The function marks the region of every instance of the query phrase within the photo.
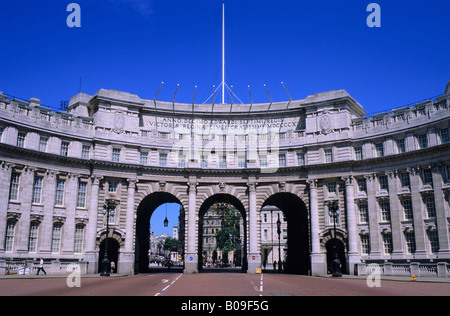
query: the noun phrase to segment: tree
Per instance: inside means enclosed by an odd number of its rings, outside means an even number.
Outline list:
[[[179,241],[176,239],[168,237],[167,239],[166,237],[164,244],[164,248],[162,249],[172,252],[178,252],[179,247],[180,249]]]
[[[236,240],[240,238],[240,218],[239,213],[234,210],[230,210],[226,213],[225,213],[222,219],[222,228],[216,232],[216,241],[217,247],[223,251],[224,253],[228,253],[236,248]]]

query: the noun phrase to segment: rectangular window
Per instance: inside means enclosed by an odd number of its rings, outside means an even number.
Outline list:
[[[401,203],[403,207],[404,211],[404,219],[407,220],[413,220],[413,212],[411,199],[406,199],[401,202]]]
[[[366,255],[370,253],[370,244],[369,235],[360,235],[361,239],[361,250],[362,254],[366,254]]]
[[[376,144],[375,145],[376,153],[376,157],[384,157],[384,144],[382,143],[378,143]]]
[[[414,254],[416,250],[415,237],[414,232],[406,232],[405,235],[405,239],[407,247],[407,252],[410,254]]]
[[[267,155],[260,155],[260,167],[267,167]]]
[[[433,196],[429,196],[424,199],[424,200],[427,212],[428,218],[435,218],[436,216],[436,214],[435,201]]]
[[[148,164],[148,153],[146,152],[141,152],[140,155],[140,164],[145,166],[146,165]]]
[[[363,154],[362,147],[358,146],[360,147],[355,147],[355,159],[358,160],[363,160]]]
[[[60,155],[63,156],[68,156],[68,154],[69,142],[63,141],[61,142]]]
[[[245,155],[239,155],[238,158],[238,167],[241,168],[245,168],[246,166],[246,159]]]
[[[438,232],[436,231],[429,231],[428,234],[428,236],[430,244],[431,252],[435,253],[439,252],[439,245]]]
[[[362,203],[358,205],[359,210],[359,214],[360,222],[361,224],[366,223],[368,223],[368,207],[366,203]]]
[[[327,182],[327,185],[328,193],[332,193],[336,194],[336,182]]]
[[[443,128],[445,129],[440,129],[440,135],[441,143],[444,144],[450,142],[450,137],[449,128]]]
[[[390,233],[383,234],[384,254],[391,254],[393,249],[392,235],[391,233]]]
[[[39,227],[39,222],[32,221],[30,225],[29,239],[28,242],[28,251],[31,252],[36,252],[37,250],[38,233]]]
[[[179,154],[178,157],[178,167],[181,168],[185,168],[186,166],[186,155],[184,154]]]
[[[278,159],[279,157],[279,167],[286,167],[286,154],[279,154]]]
[[[427,134],[421,134],[416,138],[418,138],[419,148],[422,149],[427,148],[428,146],[428,141]]]
[[[26,134],[23,132],[18,132],[17,141],[17,147],[19,147],[23,148],[25,143]]]
[[[39,144],[39,151],[44,152],[48,151],[47,150],[47,148],[48,138],[42,137],[40,137]]]
[[[167,163],[167,153],[160,153],[159,156],[159,166],[164,167],[166,167]]]
[[[17,221],[12,219],[8,219],[6,228],[5,243],[5,251],[13,251],[14,240],[15,234],[15,229]]]
[[[109,181],[111,182],[108,182],[108,192],[112,193],[116,193],[117,191],[117,182],[113,181]]]
[[[76,253],[82,253],[83,251],[84,230],[84,225],[77,224],[75,228],[74,251]]]
[[[52,236],[51,251],[54,253],[59,253],[60,249],[61,235],[62,228],[62,224],[60,223],[54,223],[53,226],[52,232]]]
[[[388,181],[387,176],[383,175],[382,175],[378,177],[380,188],[380,190],[384,190],[388,191]]]
[[[408,172],[402,172],[404,173],[400,173],[400,178],[401,186],[405,188],[410,188],[410,177]]]
[[[202,156],[201,159],[201,168],[208,168],[208,163],[207,158],[206,156]]]
[[[406,151],[405,143],[405,139],[398,139],[396,140],[397,148],[397,152],[400,153],[405,153]]]
[[[112,153],[112,161],[115,162],[119,162],[120,160],[120,152],[121,150],[117,148],[113,148]]]
[[[305,164],[305,154],[303,153],[297,153],[297,160],[298,166],[304,166]]]
[[[34,179],[33,184],[32,199],[32,203],[39,204],[41,203],[42,189],[43,181],[43,177],[41,176],[35,176]]]
[[[326,163],[330,163],[333,162],[333,153],[332,149],[325,149],[324,151],[325,157],[325,161]]]
[[[64,196],[65,184],[65,180],[60,178],[57,178],[55,196],[55,205],[58,206],[63,206],[64,204]]]
[[[366,179],[362,178],[358,178],[357,181],[358,188],[358,192],[365,193],[367,192],[367,188]]]
[[[81,158],[86,160],[90,159],[90,146],[88,145],[83,145],[82,148],[82,154]]]
[[[80,208],[85,208],[86,206],[86,198],[87,186],[87,182],[85,182],[79,181],[78,186],[77,203],[77,207]]]
[[[11,176],[11,180],[10,191],[9,200],[14,201],[18,201],[19,195],[18,197],[19,192],[20,176],[21,174],[17,172],[12,172]]]
[[[432,179],[432,173],[431,169],[423,169],[422,173],[422,177],[423,183],[424,185],[431,184],[432,184],[433,180]]]
[[[383,201],[385,202],[380,202],[380,206],[382,218],[382,222],[383,221],[387,222],[390,221],[390,207],[389,202],[387,202]]]
[[[450,165],[445,165],[445,178],[447,183],[450,183]]]
[[[226,168],[227,166],[227,160],[226,156],[223,155],[219,157],[219,168]]]

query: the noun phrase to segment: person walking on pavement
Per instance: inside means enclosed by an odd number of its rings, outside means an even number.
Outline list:
[[[45,271],[43,266],[44,262],[41,256],[40,261],[38,266],[38,270],[36,275],[39,275],[39,272],[42,270],[45,274],[46,276],[46,271]]]

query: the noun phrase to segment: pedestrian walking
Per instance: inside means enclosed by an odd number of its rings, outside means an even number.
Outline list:
[[[38,266],[38,270],[36,275],[39,275],[39,272],[42,270],[45,274],[46,276],[46,271],[44,269],[43,264],[44,266],[44,262],[41,256],[40,261]]]
[[[110,266],[111,265],[110,269],[111,273],[114,273],[115,269],[115,262],[113,261],[111,261],[111,262]]]

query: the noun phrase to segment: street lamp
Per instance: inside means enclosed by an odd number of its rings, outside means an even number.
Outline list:
[[[339,206],[337,202],[334,202],[329,205],[329,214],[332,219],[333,217],[334,231],[334,257],[332,261],[332,276],[335,277],[342,277],[342,274],[340,268],[341,263],[338,256],[337,247],[336,221],[338,216],[340,215]]]
[[[277,225],[278,243],[278,250],[279,258],[278,267],[278,271],[281,272],[282,270],[281,252],[281,237],[280,239],[281,231],[281,227],[280,214],[278,214]]]
[[[119,201],[112,199],[107,199],[103,207],[103,214],[106,215],[106,233],[105,246],[104,257],[102,261],[102,270],[100,274],[101,276],[105,276],[109,277],[110,275],[110,261],[108,255],[109,223],[109,217],[115,215],[115,208]]]

